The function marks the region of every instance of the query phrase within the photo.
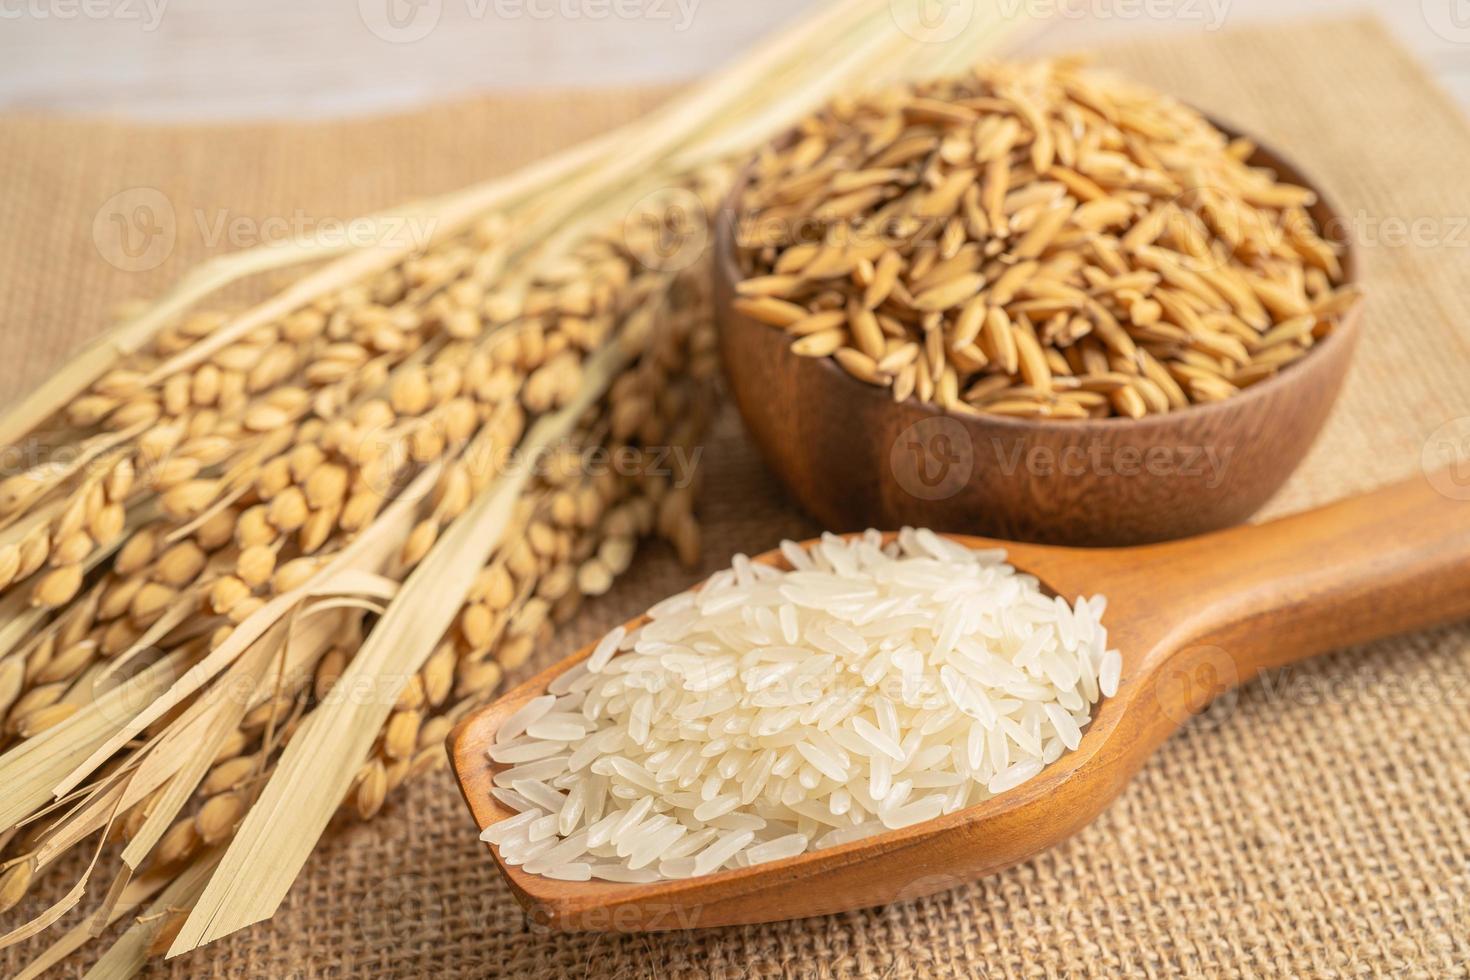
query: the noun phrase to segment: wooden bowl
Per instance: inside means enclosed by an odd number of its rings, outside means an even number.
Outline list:
[[[716,230],[715,309],[723,360],[734,398],[767,463],[799,504],[831,531],[909,525],[1016,540],[1078,545],[1130,545],[1195,535],[1239,523],[1259,509],[1286,480],[1314,442],[1340,389],[1359,331],[1360,305],[1298,362],[1233,398],[1162,415],[1070,421],[960,416],[911,399],[895,404],[887,391],[853,379],[830,359],[795,356],[784,332],[735,312],[734,287],[740,280],[734,236],[748,174],[737,181]],[[1286,180],[1318,191],[1311,215],[1330,235],[1346,227],[1318,188],[1280,154],[1261,147],[1250,163],[1270,168]],[[1356,281],[1355,258],[1346,237],[1338,235],[1346,284]]]

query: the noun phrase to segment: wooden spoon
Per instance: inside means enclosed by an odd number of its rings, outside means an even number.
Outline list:
[[[501,870],[534,921],[553,928],[635,931],[751,923],[841,912],[932,893],[1023,861],[1081,830],[1115,797],[1160,743],[1216,696],[1260,673],[1331,649],[1470,616],[1470,504],[1445,471],[1263,525],[1239,527],[1192,539],[1133,548],[1087,550],[950,536],[972,547],[1006,547],[1012,563],[1067,598],[1102,592],[1109,599],[1104,624],[1124,663],[1118,692],[1100,703],[1079,747],[1015,790],[932,821],[782,861],[695,878],[639,885],[551,880],[501,864]],[[465,797],[481,829],[514,814],[490,795],[494,767],[486,754],[503,719],[592,651],[590,646],[519,686],[461,724],[449,738],[452,761]],[[777,551],[756,559],[784,567]]]

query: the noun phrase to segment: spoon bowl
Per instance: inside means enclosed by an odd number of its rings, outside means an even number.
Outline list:
[[[978,804],[917,825],[769,863],[692,878],[637,884],[552,880],[494,860],[537,925],[566,930],[645,931],[743,924],[841,912],[934,893],[1020,863],[1080,831],[1115,798],[1159,744],[1221,693],[1259,673],[1334,648],[1470,615],[1470,504],[1445,493],[1441,473],[1288,518],[1180,541],[1132,548],[1077,549],[946,535],[972,548],[1006,547],[1009,562],[1064,597],[1100,593],[1109,597],[1104,623],[1124,662],[1118,691],[1100,702],[1080,744],[1023,785]],[[469,808],[481,830],[515,814],[489,794],[497,766],[486,756],[504,719],[593,651],[590,646],[534,676],[460,724],[449,738],[450,758]],[[752,559],[786,568],[778,551]],[[648,620],[642,615],[626,624],[631,630]]]

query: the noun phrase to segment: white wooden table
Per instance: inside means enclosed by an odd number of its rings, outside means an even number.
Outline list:
[[[810,6],[815,0],[0,0],[0,109],[120,114],[136,118],[187,120],[260,117],[317,117],[399,108],[466,93],[496,89],[675,81],[704,72]],[[1204,30],[1269,18],[1341,14],[1353,8],[1327,0],[998,0],[1013,9],[1068,10],[1050,42],[1083,47],[1096,41],[1145,33]],[[1359,0],[1358,6],[1386,20],[1465,106],[1470,107],[1470,0]],[[939,9],[991,0],[920,0]]]

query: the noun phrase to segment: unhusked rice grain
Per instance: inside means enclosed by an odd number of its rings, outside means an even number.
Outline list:
[[[1003,550],[974,551],[927,530],[906,528],[888,543],[875,531],[848,540],[827,534],[809,550],[787,541],[780,548],[790,570],[752,562],[742,554],[698,590],[659,602],[641,628],[609,632],[587,658],[506,719],[491,750],[496,799],[519,813],[484,831],[506,863],[558,879],[633,882],[689,877],[786,858],[935,818],[1019,787],[1080,742],[1098,698],[1115,694],[1123,662],[1108,646],[1101,595],[1069,602],[1046,594],[1036,579],[1006,564]]]
[[[1069,59],[976,65],[974,70],[833,100],[754,158],[733,225],[740,266],[734,312],[785,334],[794,355],[830,359],[856,381],[954,413],[1066,421],[1160,414],[1227,399],[1284,371],[1340,328],[1361,297],[1345,260],[1345,240],[1311,190],[1282,179],[1280,162],[1177,100]]]

